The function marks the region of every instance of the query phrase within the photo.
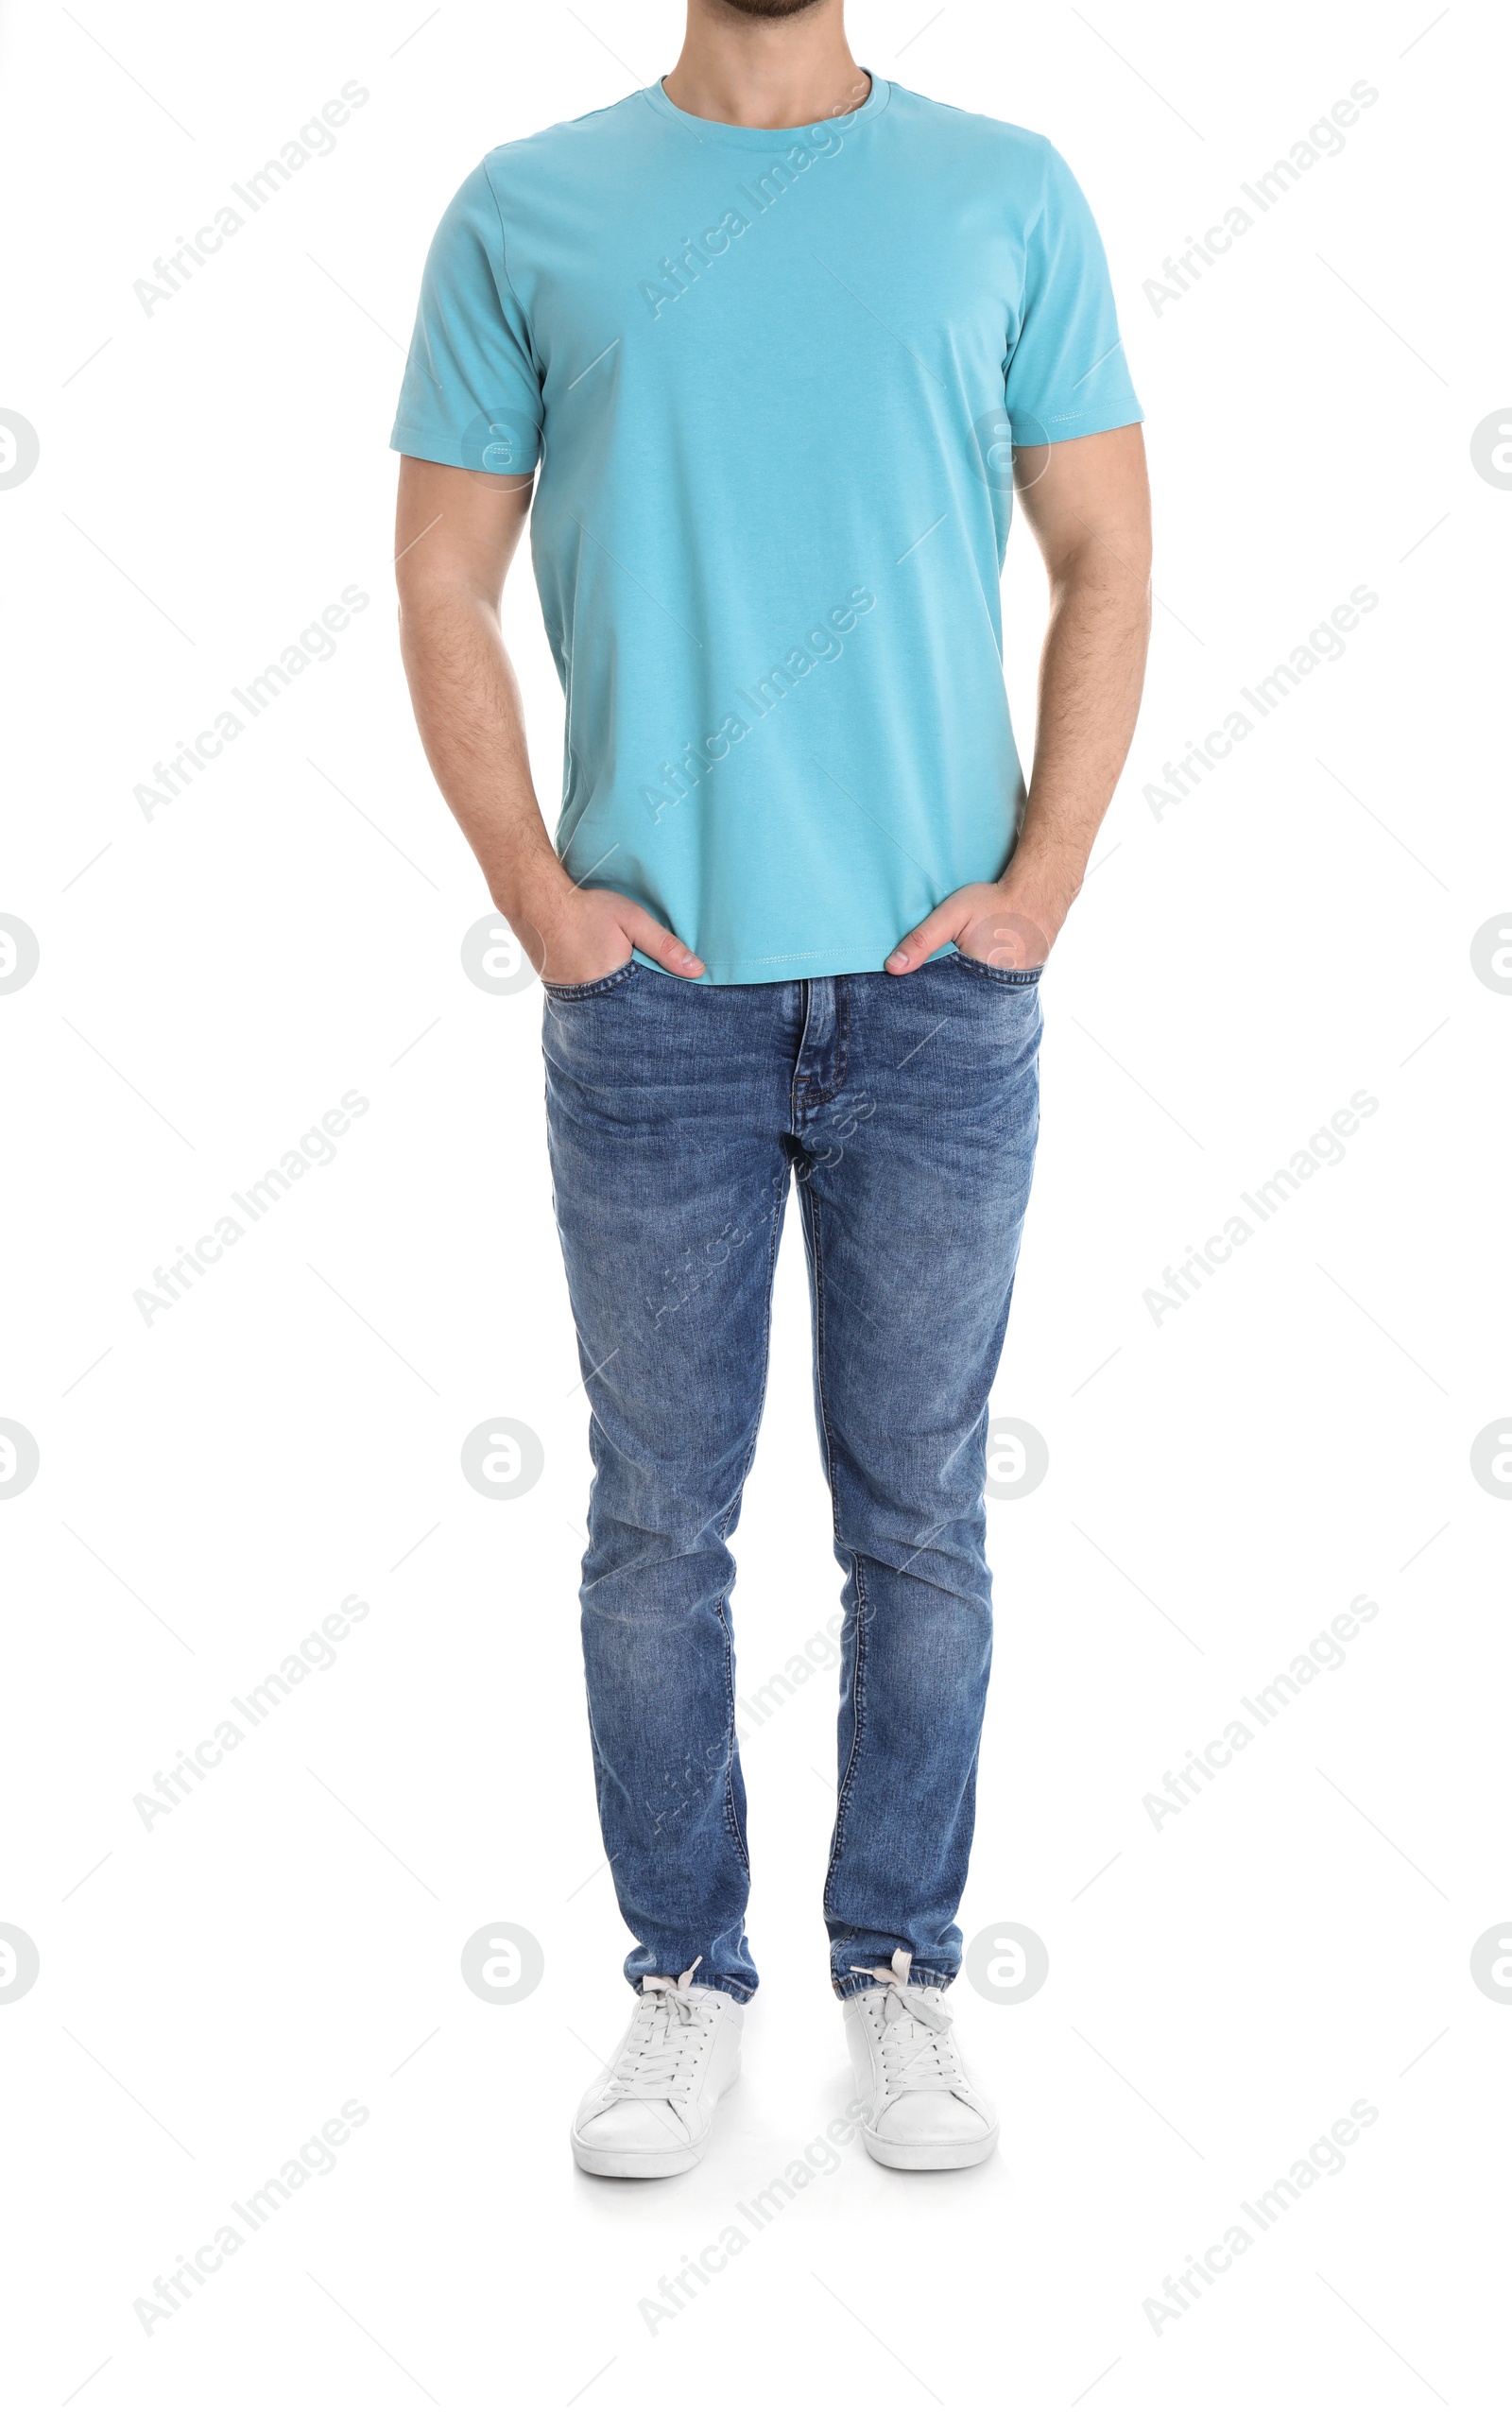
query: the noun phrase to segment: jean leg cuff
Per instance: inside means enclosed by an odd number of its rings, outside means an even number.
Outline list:
[[[856,1994],[876,1989],[882,1983],[864,1972],[848,1971],[843,1974],[832,1972],[832,1987],[837,1998],[844,2001]],[[949,1988],[957,1973],[937,1971],[915,1965],[910,1970],[907,1985],[912,1988],[943,1990]]]

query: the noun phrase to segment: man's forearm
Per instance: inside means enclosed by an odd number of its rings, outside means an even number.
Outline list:
[[[480,863],[493,902],[511,922],[539,921],[542,905],[571,888],[546,832],[531,776],[519,687],[504,644],[497,615],[486,599],[439,581],[433,589],[418,582],[405,597],[401,618],[402,650],[418,727],[434,777]]]
[[[1142,562],[1122,558],[1097,543],[1053,582],[1052,604],[1040,671],[1038,729],[1033,770],[1018,843],[1001,884],[1018,899],[1038,900],[1055,914],[1057,928],[1081,887],[1092,845],[1125,760],[1138,715],[1149,632],[1150,609],[1147,575]]]
[[[530,508],[530,480],[477,476],[449,466],[408,457],[402,463],[396,527],[402,651],[420,734],[434,776],[482,868],[491,896],[542,978],[567,985],[595,981],[625,965],[636,948],[681,977],[699,978],[701,960],[643,905],[610,888],[586,888],[570,877],[547,833],[532,781],[519,687],[503,641],[497,605]]]

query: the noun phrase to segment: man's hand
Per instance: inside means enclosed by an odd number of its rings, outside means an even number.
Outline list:
[[[563,882],[541,897],[501,907],[542,980],[566,987],[603,979],[629,961],[634,947],[671,973],[696,980],[706,969],[700,959],[639,905],[614,891],[601,888],[583,889]]]
[[[1038,897],[1031,901],[1007,883],[971,884],[952,893],[920,922],[886,958],[885,971],[896,975],[915,971],[950,940],[961,953],[1004,970],[1021,970],[1044,963],[1065,914]]]

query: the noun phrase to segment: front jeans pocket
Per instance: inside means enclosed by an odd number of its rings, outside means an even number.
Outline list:
[[[1043,970],[1043,965],[1016,969],[995,966],[969,956],[957,948],[954,960],[971,974],[988,982],[1004,987],[1032,987],[1039,983]]]
[[[541,985],[548,998],[560,1002],[567,1003],[595,998],[626,983],[638,969],[632,958],[610,974],[595,981],[576,984],[556,984],[543,980]]]

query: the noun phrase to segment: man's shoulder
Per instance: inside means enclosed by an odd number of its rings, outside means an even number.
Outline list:
[[[582,172],[599,159],[611,159],[628,139],[644,130],[643,113],[649,112],[644,94],[636,91],[618,101],[571,119],[559,121],[490,148],[480,164],[492,179],[521,172],[536,175],[557,171]]]
[[[892,87],[888,114],[897,126],[926,136],[934,136],[958,149],[963,144],[972,150],[1038,177],[1052,147],[1047,136],[1018,124],[932,98],[895,82]]]

